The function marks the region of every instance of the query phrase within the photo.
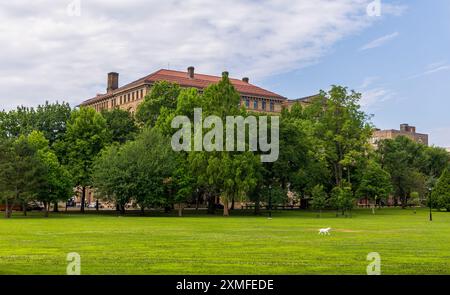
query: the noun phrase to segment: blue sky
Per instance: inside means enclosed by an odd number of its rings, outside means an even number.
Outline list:
[[[381,0],[381,16],[368,16],[367,7],[373,0],[226,0],[57,0],[17,0],[0,3],[0,105],[0,109],[11,109],[18,105],[35,106],[46,101],[66,100],[73,106],[106,90],[106,73],[113,71],[120,72],[119,84],[122,85],[162,68],[185,70],[189,66],[195,66],[196,72],[217,75],[227,69],[232,77],[250,77],[250,82],[291,98],[311,95],[334,84],[344,85],[363,94],[362,104],[366,111],[375,115],[373,121],[377,127],[385,129],[398,128],[400,123],[409,123],[417,127],[418,132],[430,133],[430,143],[450,148],[450,117],[446,114],[450,108],[450,2],[446,0],[389,0]]]
[[[378,128],[387,129],[398,129],[400,123],[409,123],[416,126],[419,132],[430,133],[430,143],[450,148],[450,1],[444,0],[429,1],[417,0],[415,1],[397,1],[396,4],[404,4],[407,8],[398,16],[383,17],[371,27],[338,43],[324,56],[314,64],[304,68],[265,79],[264,85],[289,97],[300,97],[316,93],[318,89],[328,89],[330,84],[338,84],[347,86],[369,96],[363,109],[374,115],[373,121]],[[390,37],[378,47],[361,50],[367,44],[386,36]]]

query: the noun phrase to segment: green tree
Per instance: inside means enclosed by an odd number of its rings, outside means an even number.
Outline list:
[[[67,131],[64,138],[64,149],[67,154],[67,164],[74,179],[76,185],[82,189],[81,212],[84,212],[86,193],[86,188],[91,185],[91,178],[93,161],[108,141],[108,132],[105,119],[92,108],[82,107],[80,109],[73,111],[67,126]]]
[[[450,212],[450,173],[449,169],[445,169],[444,171],[438,180],[436,184],[435,188],[432,193],[432,197],[435,201],[436,199],[436,204],[438,209],[443,208]]]
[[[108,131],[111,142],[116,142],[122,144],[129,140],[133,140],[139,130],[136,125],[133,117],[128,111],[122,110],[118,108],[115,108],[111,110],[102,110],[101,114],[105,118]]]
[[[410,198],[411,192],[423,192],[426,188],[426,178],[422,172],[426,168],[427,159],[424,152],[425,146],[414,142],[408,138],[403,136],[400,136],[392,140],[390,139],[380,142],[377,152],[380,164],[391,176],[391,180],[396,198],[396,201],[400,200],[403,208],[407,208],[408,199]]]
[[[71,176],[65,167],[60,164],[56,155],[49,147],[49,141],[44,136],[43,132],[37,131],[33,131],[28,135],[27,139],[32,148],[36,150],[36,156],[42,168],[41,173],[39,176],[39,184],[36,189],[35,194],[37,200],[43,202],[45,215],[48,218],[50,205],[54,202],[57,209],[57,201],[66,201],[73,193],[73,185]]]
[[[312,189],[311,194],[312,199],[311,204],[313,209],[315,210],[319,210],[319,217],[321,217],[322,211],[322,210],[326,208],[327,204],[327,199],[328,197],[324,189],[323,185],[317,185]]]
[[[154,126],[160,114],[161,108],[174,109],[176,108],[178,95],[180,94],[181,89],[179,85],[165,81],[160,81],[155,83],[152,87],[150,92],[145,96],[144,100],[138,107],[136,114],[136,118],[139,123],[145,125],[150,126]]]
[[[342,186],[338,186],[334,187],[331,193],[331,204],[335,207],[337,211],[341,211],[343,216],[344,215],[345,215],[347,211],[351,211],[353,208],[355,203],[355,199],[352,190],[350,186],[344,182]]]
[[[134,161],[134,153],[128,154],[118,144],[114,144],[102,150],[95,162],[93,166],[92,181],[97,193],[104,199],[115,203],[122,214],[125,213],[126,204],[130,202],[133,192],[135,186],[134,182],[133,175],[130,171]]]
[[[17,140],[2,140],[0,147],[1,156],[0,159],[0,196],[3,200],[5,204],[5,217],[10,218],[12,214],[12,209],[14,205],[21,204],[25,215],[28,202],[35,196],[35,193],[43,183],[43,176],[45,169],[37,157],[37,150],[31,145],[26,136],[22,135]]]
[[[139,205],[142,211],[147,207],[160,206],[165,206],[168,202],[168,197],[165,193],[166,186],[166,182],[172,174],[176,164],[175,155],[170,146],[169,139],[160,134],[156,129],[146,129],[139,135],[135,141],[131,141],[122,146],[114,145],[106,148],[95,162],[93,176],[93,183],[99,193],[102,197],[116,202],[119,206],[121,212],[124,213],[126,204],[133,200]]]
[[[436,147],[426,147],[424,151],[426,159],[426,166],[421,170],[426,174],[432,177],[436,177],[436,178],[440,177],[445,169],[449,167],[450,161],[450,154],[443,148]]]
[[[370,117],[360,110],[359,101],[362,95],[353,91],[349,93],[347,88],[339,86],[333,86],[331,90],[326,93],[321,90],[321,94],[312,101],[312,105],[305,110],[305,116],[314,124],[315,136],[322,141],[320,145],[324,152],[326,161],[331,169],[334,184],[340,186],[344,179],[349,180],[352,172],[355,168],[352,162],[365,154],[369,146],[368,142],[372,134],[372,126],[369,121]],[[346,168],[347,175],[344,174]]]
[[[378,200],[386,200],[389,196],[393,189],[392,187],[390,174],[381,168],[381,167],[376,161],[370,160],[365,166],[361,168],[358,174],[360,179],[358,189],[357,187],[356,195],[361,198],[365,198],[374,202],[374,207]]]
[[[53,103],[45,102],[45,105],[40,105],[36,108],[35,115],[35,124],[33,129],[36,130],[41,131],[45,137],[49,142],[49,146],[53,147],[54,143],[58,141],[63,139],[67,127],[67,123],[70,117],[72,111],[69,104],[64,102],[60,103],[59,102]]]

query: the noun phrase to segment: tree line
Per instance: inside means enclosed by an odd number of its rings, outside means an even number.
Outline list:
[[[261,163],[258,152],[211,151],[173,152],[169,140],[174,131],[171,126],[172,119],[181,114],[193,120],[193,108],[202,108],[204,116],[215,115],[225,121],[226,116],[260,116],[264,114],[249,112],[240,106],[240,97],[225,73],[220,82],[209,86],[201,92],[194,88],[183,88],[178,85],[163,81],[154,84],[134,116],[120,109],[99,112],[87,107],[72,109],[65,103],[46,104],[35,108],[19,107],[15,110],[0,112],[0,198],[6,208],[5,215],[9,218],[14,204],[21,204],[25,214],[27,205],[34,201],[43,202],[47,215],[51,204],[67,200],[77,187],[81,192],[81,211],[85,210],[86,188],[94,188],[97,197],[116,204],[119,211],[124,214],[127,204],[133,203],[143,211],[147,208],[163,208],[170,211],[177,203],[180,216],[185,205],[205,202],[210,214],[223,205],[223,215],[229,215],[236,202],[252,202],[256,215],[267,203],[284,204],[301,201],[315,210],[335,209],[337,213],[348,214],[360,198],[377,205],[386,204],[390,196],[396,205],[404,207],[432,199],[434,208],[450,210],[450,156],[444,149],[418,144],[405,137],[381,141],[375,149],[370,142],[373,130],[370,116],[364,113],[359,106],[360,94],[340,86],[334,86],[327,92],[323,91],[305,105],[296,104],[280,113],[280,148],[278,160],[272,163]]]

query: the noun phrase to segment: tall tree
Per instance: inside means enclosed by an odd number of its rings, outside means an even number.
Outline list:
[[[134,118],[128,111],[122,110],[118,108],[115,108],[111,110],[102,110],[101,114],[105,118],[108,131],[111,142],[116,142],[122,144],[129,140],[133,140],[138,131],[138,129],[135,123]]]
[[[340,186],[344,179],[348,179],[354,168],[352,164],[352,159],[363,156],[368,148],[368,143],[372,133],[372,126],[367,115],[360,108],[359,101],[362,95],[353,91],[349,93],[347,88],[339,86],[333,86],[329,92],[321,91],[320,96],[312,100],[312,105],[305,112],[306,117],[312,121],[315,126],[315,136],[323,141],[321,145],[324,149],[325,157],[332,172],[334,184]],[[345,167],[348,175],[344,175],[344,169]]]
[[[67,162],[70,172],[73,176],[76,185],[81,188],[82,192],[81,205],[81,212],[84,212],[86,193],[86,188],[91,185],[92,164],[95,158],[108,141],[108,133],[105,119],[92,108],[82,107],[80,109],[73,111],[67,126],[67,131],[64,140],[64,148],[67,154]]]
[[[362,198],[373,201],[375,205],[379,200],[386,200],[389,196],[393,189],[392,187],[390,174],[387,171],[383,170],[379,164],[373,160],[369,160],[367,164],[358,171],[360,181],[356,193],[356,195]]]
[[[318,210],[319,210],[319,217],[321,217],[322,211],[322,210],[326,208],[328,202],[327,201],[328,197],[324,189],[324,185],[317,185],[312,189],[311,194],[312,200],[311,204],[313,209]]]
[[[177,98],[180,93],[181,89],[179,85],[165,81],[160,81],[155,83],[152,87],[150,92],[145,96],[144,100],[138,107],[136,114],[136,118],[138,123],[149,126],[154,126],[161,112],[161,108],[175,109],[177,102]]]
[[[25,214],[26,212],[27,204],[44,181],[42,176],[45,172],[45,167],[43,167],[37,156],[37,150],[30,143],[27,137],[23,135],[14,141],[10,140],[7,141],[3,140],[0,144],[0,151],[2,155],[0,158],[0,197],[2,197],[5,203],[5,217],[10,219],[13,206],[17,204],[21,204]]]
[[[65,167],[60,164],[56,155],[49,147],[49,141],[44,136],[43,132],[37,131],[33,131],[28,135],[27,139],[32,148],[36,150],[36,156],[42,169],[39,178],[39,184],[34,193],[37,200],[43,202],[45,215],[48,218],[50,205],[54,203],[56,207],[58,201],[67,201],[67,199],[73,195],[73,185],[71,176]]]
[[[420,192],[425,190],[425,178],[422,172],[426,166],[427,159],[424,152],[425,146],[414,142],[408,138],[403,136],[400,136],[392,140],[391,139],[380,141],[377,152],[380,164],[391,176],[391,180],[396,198],[396,201],[400,200],[403,208],[406,208],[408,200],[412,192]]]
[[[443,208],[450,212],[450,173],[449,169],[445,169],[441,176],[437,182],[435,188],[432,193],[432,198],[437,201],[433,202],[437,205],[438,209]]]
[[[146,129],[139,135],[135,141],[131,141],[122,146],[114,145],[105,149],[97,159],[94,165],[93,182],[95,187],[102,197],[115,201],[123,214],[125,211],[125,206],[129,201],[133,200],[140,206],[142,210],[147,207],[162,206],[166,205],[169,199],[165,192],[166,184],[176,166],[175,155],[170,146],[169,139],[160,134],[156,129]]]

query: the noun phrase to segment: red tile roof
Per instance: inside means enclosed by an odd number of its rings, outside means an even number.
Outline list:
[[[188,73],[180,71],[162,69],[121,87],[109,93],[99,95],[83,102],[82,105],[90,104],[98,100],[102,100],[124,90],[145,84],[152,84],[158,81],[166,81],[178,84],[183,87],[193,87],[202,89],[212,84],[220,81],[222,77],[209,75],[199,74],[195,73],[193,78],[189,78]],[[284,100],[287,99],[280,95],[243,81],[239,79],[229,78],[232,84],[241,95],[245,95],[279,99]]]

